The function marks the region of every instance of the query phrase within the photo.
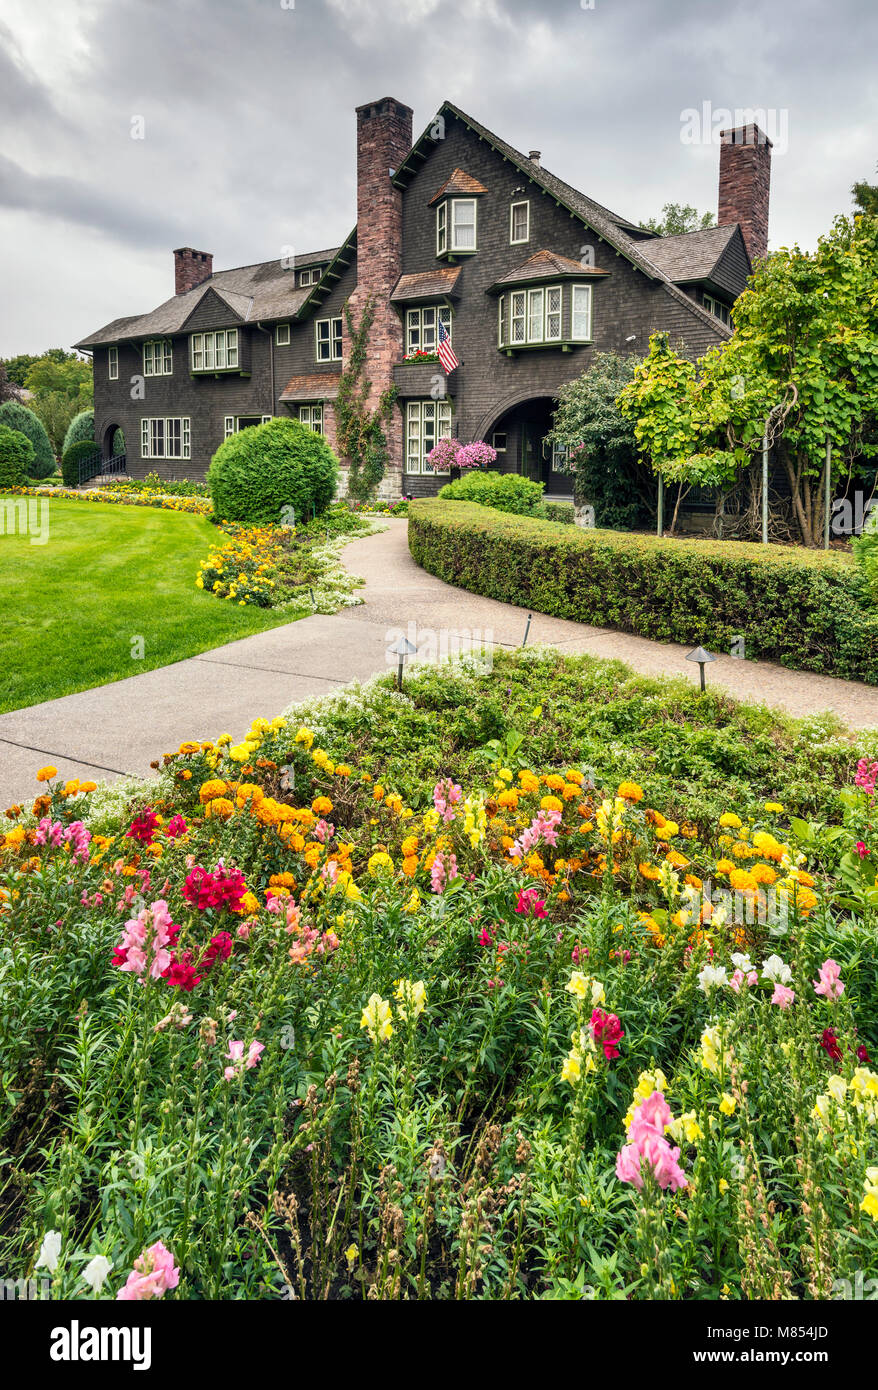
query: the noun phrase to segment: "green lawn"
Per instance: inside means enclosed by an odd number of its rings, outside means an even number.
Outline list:
[[[303,616],[287,609],[282,615],[251,606],[243,607],[205,594],[194,586],[199,564],[217,540],[217,531],[204,518],[172,511],[51,499],[48,503],[49,538],[46,544],[32,544],[29,535],[14,534],[10,523],[0,535],[0,712],[15,709],[153,669]],[[137,637],[143,638],[143,659],[133,657]]]

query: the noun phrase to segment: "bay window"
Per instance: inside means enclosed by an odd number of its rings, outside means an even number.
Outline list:
[[[406,436],[405,471],[410,474],[434,475],[435,471],[427,461],[427,456],[440,438],[452,437],[452,407],[450,401],[424,400],[409,400],[406,410]]]
[[[450,336],[452,320],[451,309],[446,305],[439,306],[426,306],[409,309],[406,314],[406,356],[421,351],[435,354],[438,347],[438,323],[442,323]]]
[[[438,205],[436,211],[436,241],[437,255],[464,253],[474,252],[477,248],[477,200],[473,198],[454,198],[445,200]]]
[[[191,367],[193,372],[221,371],[237,368],[239,359],[238,352],[238,329],[231,329],[212,332],[196,333],[191,336]]]

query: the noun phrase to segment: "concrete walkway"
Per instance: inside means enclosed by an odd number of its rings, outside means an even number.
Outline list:
[[[112,780],[124,774],[150,775],[149,763],[190,738],[201,739],[227,732],[239,739],[255,716],[273,717],[294,701],[327,692],[355,678],[363,679],[396,664],[386,651],[398,631],[415,624],[424,647],[429,637],[475,629],[499,647],[516,648],[524,636],[528,610],[468,594],[429,575],[415,565],[408,551],[406,521],[390,519],[385,532],[351,542],[344,552],[345,567],[366,579],[363,605],[332,616],[317,615],[206,652],[198,657],[73,695],[0,716],[0,809],[36,794],[35,771],[51,761],[62,776]],[[721,657],[707,669],[709,682],[723,685],[738,698],[763,702],[801,716],[831,709],[852,728],[878,727],[878,688],[776,666]],[[622,659],[640,673],[698,679],[698,668],[685,660],[686,648],[534,614],[527,642],[557,645],[559,651]]]

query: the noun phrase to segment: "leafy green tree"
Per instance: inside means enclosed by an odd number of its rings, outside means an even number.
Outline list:
[[[26,372],[24,385],[37,398],[54,394],[65,395],[81,410],[93,402],[92,365],[84,359],[72,356],[63,362],[48,354],[33,362]]]
[[[20,431],[10,428],[4,424],[0,424],[0,487],[15,487],[24,485],[33,467],[34,449],[30,439]]]
[[[699,214],[694,206],[675,203],[666,203],[663,207],[661,217],[649,219],[640,223],[642,227],[663,236],[677,235],[714,226],[714,216],[710,211]]]
[[[633,380],[638,357],[599,352],[593,358],[589,370],[560,388],[558,406],[549,438],[553,444],[568,450],[567,461],[560,469],[573,474],[574,501],[578,507],[588,503],[594,507],[596,526],[613,529],[632,529],[644,523],[652,512],[655,504],[655,485],[649,470],[640,463],[633,421],[622,414],[616,402],[619,392]]]
[[[858,181],[853,186],[851,190],[855,205],[855,212],[873,217],[878,217],[878,184],[871,184],[866,181]],[[878,165],[875,170],[878,172]]]
[[[78,412],[70,422],[65,435],[61,452],[62,456],[75,443],[94,440],[94,411],[92,407]]]
[[[57,364],[62,364],[66,362],[77,362],[89,366],[88,362],[77,353],[73,351],[69,352],[61,348],[51,348],[40,354],[18,354],[4,360],[9,380],[14,384],[21,387],[25,386],[27,373],[31,366],[40,361],[47,360]]]
[[[56,471],[55,457],[53,453],[49,438],[41,421],[33,411],[16,401],[8,401],[0,405],[0,424],[21,432],[31,441],[34,449],[34,457],[31,476],[38,479],[49,476]]]

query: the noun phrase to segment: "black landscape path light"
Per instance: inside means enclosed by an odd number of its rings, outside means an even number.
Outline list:
[[[686,655],[686,660],[699,663],[700,672],[700,689],[703,694],[705,691],[705,664],[713,662],[718,658],[705,650],[701,645]]]
[[[417,652],[417,647],[410,642],[405,636],[400,636],[395,645],[389,648],[389,651],[399,657],[397,676],[397,688],[400,692],[402,688],[403,665],[407,657]]]

